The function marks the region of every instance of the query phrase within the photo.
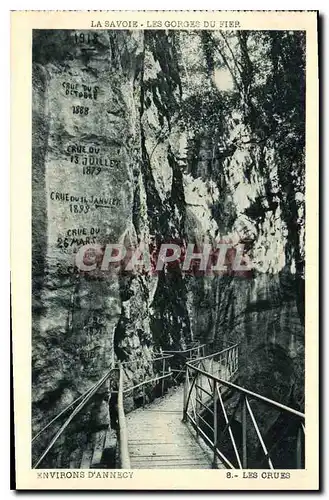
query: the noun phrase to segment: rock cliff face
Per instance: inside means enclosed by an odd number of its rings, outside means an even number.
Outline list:
[[[241,384],[276,400],[302,408],[304,391],[303,271],[303,99],[303,36],[298,33],[246,33],[139,31],[43,31],[35,31],[33,43],[33,272],[33,434],[100,378],[117,361],[135,361],[136,370],[130,375],[136,384],[152,371],[151,358],[161,348],[184,348],[192,339],[208,343],[210,349],[219,349],[228,342],[241,342]],[[143,242],[158,245],[174,241],[199,244],[220,242],[243,243],[254,270],[245,278],[229,273],[224,276],[185,276],[177,266],[152,274],[134,272],[106,273],[83,273],[74,266],[76,252],[85,244],[124,243],[128,248]],[[109,423],[107,386],[79,423],[73,423],[70,431],[44,462],[44,466],[68,467],[75,462],[86,433],[105,428]],[[295,77],[291,70],[281,79],[289,64],[295,65]],[[36,454],[46,446],[46,438],[36,448]]]

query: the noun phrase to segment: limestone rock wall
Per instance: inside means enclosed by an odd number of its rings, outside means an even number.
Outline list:
[[[102,246],[109,242],[119,241],[132,224],[134,187],[135,152],[140,142],[138,113],[140,88],[136,83],[140,69],[139,60],[142,44],[142,34],[99,32],[50,31],[37,33],[34,39],[33,95],[33,339],[33,428],[34,434],[53,416],[86,390],[114,365],[114,337],[122,312],[122,287],[118,276],[94,275],[78,272],[74,267],[75,254],[81,246],[92,242]],[[105,386],[103,397],[98,403],[99,410],[92,418],[96,426],[108,424],[108,394]]]

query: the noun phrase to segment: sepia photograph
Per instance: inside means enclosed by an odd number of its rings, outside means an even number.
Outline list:
[[[29,465],[42,489],[48,480],[64,480],[69,488],[80,480],[105,480],[109,489],[116,480],[133,480],[139,469],[166,470],[212,470],[212,474],[222,474],[228,489],[236,480],[278,480],[283,490],[295,472],[307,469],[306,441],[310,431],[305,417],[306,357],[305,287],[307,263],[308,212],[317,208],[306,203],[307,137],[306,133],[307,59],[310,50],[306,29],[281,27],[249,29],[233,11],[219,17],[166,17],[162,11],[144,19],[103,12],[89,12],[89,27],[32,27],[31,32],[30,199],[30,339],[29,374],[24,386],[30,395]],[[316,12],[308,14],[316,22]],[[315,323],[313,341],[317,343]]]

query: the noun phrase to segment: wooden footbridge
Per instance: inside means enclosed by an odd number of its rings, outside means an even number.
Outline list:
[[[271,408],[277,419],[283,418],[288,427],[294,446],[295,468],[302,468],[304,464],[304,414],[294,409],[255,393],[237,385],[239,365],[239,347],[236,343],[218,352],[205,355],[205,345],[196,345],[182,351],[164,351],[150,360],[150,376],[144,381],[134,380],[134,374],[138,373],[140,362],[122,363],[111,370],[97,383],[48,423],[32,440],[32,446],[45,431],[57,426],[49,443],[34,464],[33,468],[42,468],[47,455],[69,426],[70,422],[84,409],[105,383],[111,383],[111,397],[117,400],[117,425],[118,429],[117,468],[129,469],[178,468],[190,469],[231,468],[251,468],[254,463],[255,448],[262,454],[261,468],[282,468],[282,464],[277,461],[276,448],[283,436],[268,444],[257,414],[262,407]],[[70,461],[70,468],[107,468],[104,458],[111,441],[110,434],[114,430],[107,429],[94,434],[93,444],[89,444],[87,449],[81,450],[80,460]],[[139,399],[140,407],[127,413],[127,408]],[[271,458],[274,453],[276,462]]]

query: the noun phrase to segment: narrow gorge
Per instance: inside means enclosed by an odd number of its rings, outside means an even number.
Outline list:
[[[285,31],[51,30],[35,30],[33,35],[32,184],[32,376],[32,436],[36,435],[47,423],[95,383],[118,362],[133,362],[136,369],[131,371],[131,384],[137,384],[152,373],[152,357],[162,350],[180,350],[198,341],[214,351],[233,343],[240,343],[239,385],[299,410],[304,410],[304,294],[305,34],[298,31]],[[252,270],[244,275],[231,268],[221,275],[183,272],[180,266],[166,266],[156,273],[125,269],[109,274],[100,269],[91,274],[76,267],[76,254],[82,246],[93,244],[101,251],[111,242],[134,248],[141,243],[157,248],[164,243],[177,243],[181,248],[192,243],[198,248],[222,241],[234,247],[242,244]],[[75,419],[42,464],[42,468],[74,468],[82,448],[100,430],[111,426],[107,385],[79,419]],[[33,448],[34,459],[43,451],[52,435],[48,433]],[[126,403],[127,412],[140,405],[140,395],[137,390]],[[269,411],[263,414],[265,428],[278,417]],[[146,397],[153,398],[151,388]]]

